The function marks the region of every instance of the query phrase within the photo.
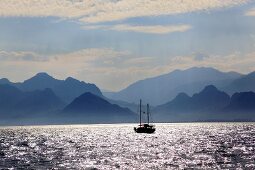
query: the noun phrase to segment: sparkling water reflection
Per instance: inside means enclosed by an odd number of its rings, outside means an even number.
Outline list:
[[[155,134],[136,134],[133,130],[133,125],[129,124],[109,125],[78,125],[68,126],[8,127],[4,127],[0,128],[0,168],[7,168],[46,169],[150,169],[184,169],[188,168],[203,169],[234,169],[238,168],[245,169],[255,169],[255,123],[189,123],[185,124],[156,124],[157,129]]]

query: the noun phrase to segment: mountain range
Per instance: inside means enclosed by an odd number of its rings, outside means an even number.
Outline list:
[[[234,72],[222,72],[212,68],[195,67],[185,70],[176,70],[170,73],[136,82],[119,92],[112,93],[108,92],[102,94],[100,90],[96,85],[77,80],[71,77],[61,80],[56,79],[46,73],[39,73],[27,80],[17,83],[11,82],[6,78],[0,79],[0,124],[8,124],[15,120],[30,119],[36,122],[47,123],[103,123],[132,122],[137,119],[137,103],[140,98],[144,101],[154,105],[152,108],[154,120],[159,122],[194,121],[232,121],[237,120],[254,121],[255,105],[255,72],[245,75]]]
[[[246,75],[244,75],[234,80],[230,83],[226,85],[221,89],[225,91],[230,95],[235,93],[238,92],[255,91],[255,72],[252,72]]]
[[[62,108],[66,105],[65,104],[61,99],[57,97],[51,89],[47,88],[43,90],[38,90],[26,92],[22,91],[17,88],[7,84],[2,84],[4,85],[0,85],[0,118],[5,118],[26,117],[37,116],[42,113],[44,117],[46,115],[44,114],[49,114],[58,110]]]
[[[202,91],[191,96],[191,97],[184,93],[181,93],[174,98],[173,100],[162,105],[160,105],[153,109],[154,115],[156,121],[163,121],[167,120],[176,121],[207,121],[218,120],[222,121],[245,120],[255,120],[255,92],[246,92],[234,93],[231,97],[226,93],[217,89],[214,85],[210,85],[205,87]]]
[[[0,84],[8,84],[18,88],[19,89],[23,91],[44,90],[42,89],[48,88],[52,89],[53,92],[62,100],[67,103],[69,103],[77,97],[83,93],[88,92],[90,92],[96,95],[101,96],[102,96],[102,94],[99,88],[94,84],[86,83],[82,81],[77,80],[71,77],[69,77],[64,80],[59,80],[54,78],[46,73],[39,73],[37,74],[31,78],[23,82],[15,83],[11,82],[7,79],[6,78],[0,79]]]
[[[170,73],[147,79],[138,81],[132,84],[126,88],[118,92],[112,93],[104,93],[105,96],[112,99],[125,101],[128,102],[137,102],[141,98],[147,102],[155,106],[164,103],[173,99],[178,93],[184,92],[190,95],[199,92],[203,88],[208,85],[214,85],[220,89],[226,86],[236,80],[242,77],[242,75],[238,73],[234,72],[222,72],[212,68],[198,67],[194,67],[186,70],[176,70]]]

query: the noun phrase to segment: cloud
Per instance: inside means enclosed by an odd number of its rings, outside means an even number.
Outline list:
[[[224,71],[235,71],[243,73],[247,73],[251,72],[255,70],[255,53],[251,53],[244,55],[243,55],[239,53],[235,53],[228,55],[224,56],[218,55],[208,55],[201,60],[197,60],[195,56],[177,56],[170,59],[169,60],[169,65],[168,65],[170,70],[178,68],[182,68],[183,69],[192,67],[196,66],[211,67]]]
[[[0,16],[10,16],[43,17],[52,16],[69,19],[75,19],[87,23],[95,23],[113,21],[122,20],[134,17],[143,17],[152,16],[169,15],[185,13],[197,11],[208,10],[229,7],[242,4],[248,2],[249,0],[180,0],[173,0],[169,1],[163,0],[118,0],[120,1],[112,0],[43,0],[1,0],[0,3],[1,8],[0,12]]]
[[[209,57],[207,54],[200,52],[195,53],[193,54],[194,60],[199,61],[201,61]]]
[[[125,61],[125,58],[131,57],[130,56],[129,52],[125,51],[116,51],[112,49],[108,48],[90,48],[88,49],[84,49],[68,53],[60,54],[54,54],[45,56],[45,55],[33,52],[27,51],[6,51],[0,50],[0,63],[17,63],[15,64],[29,63],[45,65],[56,65],[56,67],[60,66],[65,68],[65,64],[68,67],[80,68],[86,66],[96,66],[100,63],[103,63],[105,66],[116,61],[117,60],[121,60]]]
[[[244,14],[247,16],[255,16],[255,8],[253,8],[249,10]]]
[[[129,58],[134,57],[127,51],[117,51],[110,48],[90,48],[86,49],[83,49],[76,51],[68,53],[58,54],[54,54],[45,56],[45,55],[33,52],[27,51],[6,51],[0,50],[0,63],[13,63],[18,65],[26,63],[27,64],[31,63],[38,65],[49,65],[49,67],[55,65],[57,69],[58,65],[59,66],[64,68],[65,66],[70,68],[71,66],[75,70],[85,67],[98,67],[102,66],[105,67],[109,67],[117,62],[125,63]]]
[[[112,30],[119,31],[138,32],[143,33],[158,34],[166,34],[176,32],[184,32],[192,28],[191,27],[190,25],[154,25],[144,26],[130,25],[122,24],[118,24],[116,25],[111,26],[101,25],[95,25],[85,26],[82,28],[87,29],[97,29]]]
[[[0,67],[1,75],[15,80],[16,81],[23,81],[25,77],[29,78],[38,72],[42,72],[43,71],[53,75],[58,78],[62,78],[63,79],[69,76],[72,76],[78,78],[87,82],[91,82],[95,83],[101,87],[104,87],[115,90],[125,86],[131,82],[136,80],[140,77],[146,72],[145,70],[149,68],[153,62],[155,58],[136,56],[127,51],[118,51],[108,48],[92,48],[88,49],[84,49],[64,54],[60,54],[48,55],[44,62],[41,62],[44,55],[32,52],[24,52],[20,51],[16,52],[5,52],[1,51],[0,56],[6,56],[4,58],[0,57]],[[22,58],[24,56],[26,56],[22,54],[31,54],[36,57],[41,59],[26,60]],[[21,56],[21,59],[16,58]]]
[[[3,61],[35,61],[44,62],[48,60],[48,58],[46,57],[33,52],[25,51],[8,51],[0,50],[0,60]]]
[[[87,49],[83,49],[78,51],[76,51],[69,53],[64,54],[52,55],[55,60],[73,61],[80,62],[91,62],[99,60],[110,60],[129,55],[129,52],[127,51],[116,51],[110,48],[91,48]]]
[[[124,64],[133,65],[131,66],[137,65],[150,64],[156,59],[152,57],[139,57],[137,58],[130,58],[124,62],[126,63]]]
[[[105,22],[110,21],[121,20],[134,17],[158,16],[161,15],[170,15],[198,11],[205,10],[209,10],[217,8],[227,7],[241,4],[246,2],[246,0],[223,0],[225,1],[217,0],[173,0],[169,1],[163,0],[143,0],[139,1],[135,0],[123,0],[119,1],[109,1],[100,5],[100,10],[89,16],[81,18],[81,21],[92,23]]]
[[[175,32],[184,32],[190,29],[192,27],[188,25],[183,25],[165,26],[160,25],[148,26],[139,26],[121,25],[116,25],[112,27],[111,30],[124,31],[140,32],[145,33],[161,34],[165,34]]]

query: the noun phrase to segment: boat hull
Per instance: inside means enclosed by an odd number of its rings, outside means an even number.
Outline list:
[[[148,134],[154,133],[156,129],[154,128],[149,128],[139,127],[135,127],[134,130],[136,133],[150,133]]]

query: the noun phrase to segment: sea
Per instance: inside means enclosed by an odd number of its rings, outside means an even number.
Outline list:
[[[231,169],[255,169],[255,123],[170,123],[166,124],[156,124],[156,132],[153,134],[136,134],[133,129],[136,124],[111,124],[77,125],[31,126],[4,127],[0,127],[0,169],[83,169],[87,170],[108,169],[142,169],[146,170],[151,169]]]

